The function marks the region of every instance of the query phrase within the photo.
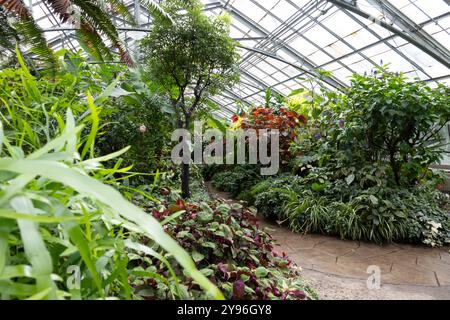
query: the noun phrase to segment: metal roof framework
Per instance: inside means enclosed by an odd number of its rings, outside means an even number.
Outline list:
[[[331,89],[342,90],[350,84],[349,77],[354,73],[370,72],[378,66],[389,63],[391,70],[403,72],[412,78],[432,83],[439,82],[450,84],[450,0],[230,0],[202,0],[206,14],[214,16],[227,11],[232,17],[231,36],[239,42],[241,82],[234,87],[210,99],[222,108],[216,112],[217,117],[229,118],[241,104],[248,105],[260,104],[264,99],[266,89],[271,88],[274,92],[285,95],[301,87],[311,90],[319,83]],[[79,48],[72,25],[61,25],[42,0],[27,0],[38,23],[45,30],[48,41],[54,49],[65,48],[75,50]],[[137,54],[137,40],[143,38],[151,25],[151,17],[137,0],[125,0],[126,4],[134,14],[138,26],[132,26],[118,16],[113,18],[128,49]],[[332,71],[332,76],[325,76],[320,70]]]

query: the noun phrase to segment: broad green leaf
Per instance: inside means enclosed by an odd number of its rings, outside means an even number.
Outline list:
[[[51,277],[53,269],[52,264],[52,260],[39,231],[38,226],[35,222],[26,220],[19,219],[17,222],[19,226],[21,236],[24,246],[25,253],[27,256],[33,268],[35,274],[37,290],[41,291],[49,288],[51,289],[47,297],[51,299],[56,299],[56,286]],[[23,212],[30,214],[34,214],[34,208],[32,202],[27,198],[23,196],[17,196],[10,201],[11,205],[16,211]]]
[[[94,156],[94,151],[95,139],[97,135],[99,127],[99,123],[100,121],[97,107],[95,106],[94,102],[90,93],[88,91],[87,96],[87,101],[89,108],[91,112],[91,120],[92,118],[91,130],[89,134],[86,142],[83,149],[81,155],[82,160],[90,149],[90,154],[92,159]]]
[[[369,197],[371,201],[374,205],[378,205],[379,201],[378,198],[373,195],[370,195]]]
[[[23,213],[19,213],[9,209],[0,209],[0,218],[17,219],[26,220],[41,223],[53,224],[58,223],[69,221],[82,221],[83,217],[58,217],[42,215],[36,215]]]
[[[266,268],[262,267],[258,267],[255,271],[255,274],[257,278],[263,278],[267,276],[269,272]]]
[[[354,174],[350,174],[346,179],[347,185],[351,185],[355,179],[355,175]]]

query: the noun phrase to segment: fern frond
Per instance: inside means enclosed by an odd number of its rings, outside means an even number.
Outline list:
[[[24,20],[29,20],[31,16],[27,8],[23,2],[22,0],[0,0],[0,6],[3,6],[6,10],[15,14],[19,17]]]
[[[91,1],[78,0],[74,0],[74,3],[81,9],[81,14],[85,20],[87,22],[99,33],[104,35],[111,41],[112,45],[118,49],[123,60],[122,61],[128,64],[132,64],[132,60],[124,47],[123,43],[119,36],[118,32],[107,13],[100,8]]]

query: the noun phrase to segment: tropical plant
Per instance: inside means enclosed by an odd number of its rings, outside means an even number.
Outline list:
[[[288,109],[282,106],[276,107],[258,107],[251,109],[249,113],[245,113],[240,116],[235,115],[232,119],[233,122],[240,122],[240,129],[269,130],[279,130],[280,134],[279,142],[279,146],[282,162],[286,163],[292,156],[289,151],[291,144],[297,136],[300,127],[307,124],[307,119],[306,117]]]
[[[152,215],[163,223],[168,233],[178,240],[183,248],[190,252],[199,270],[221,289],[227,299],[240,300],[244,299],[261,300],[273,299],[290,300],[316,299],[318,297],[301,275],[298,268],[286,254],[277,254],[274,250],[275,243],[268,233],[257,227],[255,213],[239,205],[220,202],[211,202],[189,203],[179,200],[176,204],[164,203],[159,207],[152,209]],[[136,287],[136,292],[149,299],[163,299],[167,297],[167,289],[162,280],[146,281],[140,277],[134,277],[133,283]],[[177,275],[190,298],[197,299],[208,298],[191,279],[180,272]],[[159,269],[152,267],[156,264],[136,256],[135,263],[141,266],[141,270],[162,273]],[[179,210],[183,210],[184,214],[178,214]]]
[[[9,18],[4,9],[0,6],[0,50],[1,48],[0,54],[0,58],[4,58],[6,53],[14,54],[15,43],[19,38],[17,30],[12,26]]]
[[[86,107],[86,91],[90,91],[96,103],[103,103],[115,86],[116,66],[108,66],[90,65],[79,54],[71,54],[64,50],[57,52],[56,55],[62,57],[60,67],[61,72],[57,74],[57,78],[52,81],[48,78],[35,78],[27,68],[20,52],[16,50],[20,68],[16,69],[4,69],[0,74],[0,110],[4,126],[5,133],[10,137],[14,135],[20,146],[27,152],[41,147],[49,141],[60,129],[66,110],[70,107],[75,117],[81,122],[95,120],[95,125],[98,129],[101,125],[96,114],[92,114]],[[90,150],[83,149],[83,156]],[[83,138],[83,142],[87,140],[87,135]],[[112,85],[107,84],[111,81]]]
[[[170,97],[177,121],[178,128],[190,129],[191,123],[199,108],[207,108],[206,99],[211,95],[217,93],[235,83],[238,78],[236,66],[239,56],[236,50],[235,42],[229,37],[230,20],[227,15],[221,15],[215,18],[210,18],[204,14],[200,1],[167,0],[163,3],[162,8],[176,21],[169,27],[160,19],[156,19],[147,37],[142,40],[140,49],[147,54],[144,58],[146,69],[151,77]],[[182,164],[182,189],[184,198],[189,198],[189,164]]]
[[[150,83],[142,79],[138,70],[130,70],[124,74],[118,85],[110,94],[113,98],[108,107],[105,124],[98,142],[98,151],[103,154],[109,154],[130,146],[130,150],[122,156],[124,166],[133,166],[133,171],[146,174],[135,175],[131,184],[147,183],[154,178],[148,175],[157,168],[161,168],[161,162],[170,156],[170,133],[173,126],[170,117],[172,113],[168,99],[164,96],[155,92]]]
[[[221,191],[229,192],[231,196],[236,197],[242,192],[249,189],[260,181],[261,181],[262,177],[259,172],[260,170],[259,166],[253,165],[236,165],[221,172],[217,172],[213,177],[211,181],[214,187]]]
[[[127,51],[108,12],[113,12],[121,17],[130,24],[136,24],[133,17],[129,12],[123,1],[117,0],[105,2],[100,0],[45,0],[45,2],[59,20],[63,23],[70,23],[76,27],[77,38],[87,51],[96,59],[100,61],[112,59],[111,51],[101,37],[106,37],[118,50],[122,61],[129,65],[133,65],[133,60]],[[53,68],[56,66],[56,59],[48,45],[42,30],[34,20],[30,9],[24,4],[23,0],[0,0],[0,7],[15,15],[18,20],[15,24],[16,31],[32,46],[31,51],[45,61]],[[163,11],[155,1],[149,0],[140,0],[140,4],[146,8],[148,12],[162,19],[167,23],[171,21],[170,17]]]
[[[291,160],[292,172],[280,187],[279,178],[265,180],[245,194],[245,198],[267,217],[286,222],[294,231],[338,235],[343,238],[383,243],[391,241],[421,243],[433,246],[444,245],[450,242],[450,217],[448,213],[449,198],[436,189],[443,181],[442,176],[429,168],[430,164],[438,161],[442,155],[443,145],[440,129],[449,119],[448,87],[440,86],[433,89],[422,83],[407,81],[403,75],[391,73],[384,69],[379,69],[368,75],[355,75],[346,94],[326,92],[313,98],[303,91],[296,93],[295,107],[309,115],[309,121],[290,146],[290,153],[296,156]],[[410,148],[413,144],[418,148]]]
[[[0,294],[2,299],[80,299],[90,299],[114,297],[124,299],[136,297],[128,281],[130,276],[138,272],[139,276],[164,278],[136,270],[129,262],[129,256],[135,253],[155,257],[170,270],[165,254],[174,257],[190,276],[211,297],[219,298],[223,296],[196,267],[191,258],[163,229],[159,222],[124,198],[113,186],[120,187],[120,182],[114,178],[115,174],[127,175],[127,169],[120,168],[120,161],[112,168],[103,167],[101,162],[110,161],[128,150],[124,149],[112,154],[95,158],[94,146],[99,128],[99,108],[96,103],[104,103],[101,93],[95,100],[88,91],[86,99],[79,96],[71,98],[80,100],[75,106],[80,114],[84,105],[83,115],[77,117],[82,124],[77,125],[72,110],[68,109],[64,116],[61,109],[65,106],[67,97],[61,92],[53,99],[42,90],[44,80],[37,80],[29,72],[18,52],[18,59],[22,67],[19,71],[24,89],[13,92],[1,91],[0,161]],[[167,278],[172,298],[186,298],[179,286],[179,279],[173,274]],[[15,71],[6,69],[0,73],[0,78],[13,77]],[[134,242],[141,235],[153,240],[145,245]],[[3,124],[9,129],[3,131]],[[21,119],[26,114],[26,121]]]
[[[366,190],[353,189],[350,195],[340,195],[337,191],[333,196],[313,191],[309,189],[302,189],[299,184],[295,189],[281,190],[288,197],[285,201],[281,220],[286,220],[292,230],[299,232],[307,232],[336,235],[344,239],[363,240],[372,241],[378,243],[403,242],[422,243],[433,246],[441,246],[450,243],[450,217],[445,209],[449,201],[447,196],[427,186],[418,187],[411,190],[404,190],[400,188],[378,188]]]
[[[354,75],[352,79],[352,85],[345,98],[341,100],[345,126],[346,143],[354,150],[362,150],[366,161],[373,162],[385,160],[389,162],[394,180],[397,185],[413,185],[426,173],[429,165],[440,162],[446,144],[440,131],[450,120],[450,89],[442,84],[433,89],[422,82],[411,82],[402,74],[395,74],[385,69],[381,68],[376,70],[374,76],[364,75]]]
[[[174,240],[169,237],[155,220],[123,198],[118,191],[99,181],[107,179],[115,171],[102,169],[100,163],[126,151],[95,159],[77,160],[78,135],[82,127],[77,127],[69,109],[63,133],[40,149],[26,156],[19,147],[10,144],[1,132],[4,153],[0,160],[0,171],[2,175],[2,190],[0,215],[2,222],[0,266],[2,298],[45,298],[52,299],[68,297],[101,298],[114,296],[131,299],[132,290],[128,282],[129,275],[134,270],[129,270],[126,249],[157,257],[164,262],[163,255],[157,247],[162,248],[174,256],[199,285],[215,297],[221,297],[220,293],[202,274],[198,273],[190,257]],[[81,270],[81,292],[70,292],[70,287],[66,287],[67,268],[72,265]],[[133,242],[130,232],[145,235],[155,241],[153,248]],[[178,291],[175,296],[184,298]],[[173,277],[175,288],[178,280]]]

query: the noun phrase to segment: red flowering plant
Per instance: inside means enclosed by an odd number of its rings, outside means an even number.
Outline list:
[[[291,144],[295,139],[297,137],[299,128],[306,125],[308,121],[306,116],[299,114],[296,112],[284,107],[277,108],[263,107],[257,107],[248,113],[242,116],[242,120],[240,124],[240,129],[254,129],[258,130],[263,129],[277,129],[280,133],[280,150],[282,163],[288,161],[292,156],[289,150]]]

